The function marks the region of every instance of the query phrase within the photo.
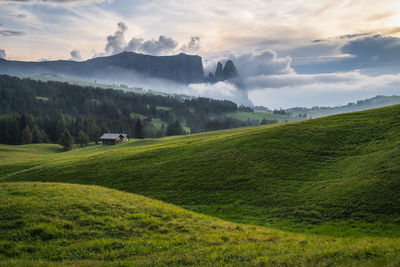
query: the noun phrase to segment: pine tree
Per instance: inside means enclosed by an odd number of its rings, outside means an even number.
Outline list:
[[[79,130],[79,134],[77,138],[77,142],[79,143],[81,147],[87,146],[89,142],[89,138],[87,134],[81,130],[80,132]]]
[[[35,124],[32,129],[32,143],[42,143],[49,142],[48,138],[45,132]]]
[[[101,130],[93,120],[88,127],[88,134],[90,141],[95,141],[96,143],[97,144],[101,134]]]
[[[21,143],[24,144],[31,144],[32,142],[32,133],[28,125],[23,129],[23,130],[21,134]]]
[[[167,136],[178,135],[185,135],[186,133],[186,132],[183,128],[180,122],[179,121],[175,121],[175,122],[169,125],[167,129]]]
[[[135,126],[135,138],[141,139],[144,138],[144,131],[143,127],[144,128],[142,123],[140,119],[137,119]]]
[[[68,151],[72,149],[73,143],[74,143],[73,138],[68,130],[69,129],[65,129],[63,133],[62,132],[61,137],[59,141],[59,144],[63,146],[63,150],[66,151]]]

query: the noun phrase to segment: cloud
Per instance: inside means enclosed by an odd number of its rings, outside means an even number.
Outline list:
[[[127,85],[130,87],[137,87],[142,88],[145,90],[150,90],[168,93],[169,94],[173,93],[194,96],[210,97],[216,99],[225,99],[233,101],[240,105],[241,104],[252,106],[252,104],[248,97],[248,92],[240,89],[234,84],[230,82],[219,82],[214,84],[204,83],[189,84],[187,85],[182,84],[169,80],[151,77],[125,69],[109,66],[105,72],[100,74],[96,79],[99,82],[106,84],[122,83]]]
[[[70,53],[71,58],[70,58],[71,60],[80,61],[82,60],[82,58],[81,54],[79,50],[74,49],[74,51],[73,49]]]
[[[313,43],[317,43],[326,42],[327,40],[320,39],[316,39],[311,41]]]
[[[254,84],[248,86],[253,88],[249,93],[249,98],[253,101],[255,105],[264,105],[270,108],[280,108],[278,107],[289,108],[295,106],[304,106],[308,107],[317,106],[331,106],[342,105],[378,95],[399,95],[400,91],[400,74],[388,75],[370,76],[361,74],[360,72],[352,71],[353,72],[322,74],[297,74],[268,77],[258,77],[253,80]]]
[[[400,38],[392,36],[371,35],[363,34],[353,34],[341,36],[337,39],[324,44],[315,44],[302,48],[300,47],[293,50],[294,62],[293,66],[297,72],[310,74],[317,73],[323,73],[346,72],[356,70],[362,70],[363,72],[375,75],[380,75],[386,73],[395,73],[400,72]],[[303,58],[301,57],[308,54],[310,56],[314,54],[314,58],[307,57]]]
[[[20,31],[12,30],[0,30],[0,36],[17,36],[24,35],[24,32]]]
[[[192,36],[188,44],[182,46],[181,49],[182,52],[192,52],[196,51],[200,49],[200,37],[198,36]]]
[[[118,29],[114,34],[107,37],[107,41],[105,49],[105,52],[109,54],[114,54],[119,53],[123,51],[125,47],[125,40],[124,33],[126,32],[127,28],[126,24],[124,22],[120,22],[118,24],[117,23]]]
[[[349,34],[340,36],[340,39],[352,39],[365,36],[371,35],[371,33],[359,33],[355,34]]]
[[[178,46],[178,42],[171,38],[163,35],[161,35],[158,40],[153,39],[145,41],[143,38],[132,38],[128,44],[122,49],[125,51],[135,52],[139,52],[152,55],[158,55],[167,54],[171,52],[174,52],[176,47]]]
[[[0,49],[0,58],[5,59],[6,57],[6,53],[4,49]]]
[[[248,98],[248,93],[252,90],[268,89],[271,88],[273,83],[275,83],[277,87],[280,81],[272,81],[275,79],[279,80],[280,77],[288,77],[297,73],[291,68],[291,57],[279,57],[275,51],[271,50],[263,50],[265,51],[251,53],[239,54],[230,53],[222,59],[217,57],[215,58],[206,60],[205,71],[214,72],[217,61],[226,61],[229,59],[233,61],[237,68],[239,76],[229,81],[216,83],[217,84],[207,84],[191,85],[190,87],[193,92],[198,92],[199,94],[214,98],[221,98],[222,96],[237,103],[252,106],[252,101]]]
[[[279,57],[277,53],[271,50],[266,50],[258,53],[250,53],[239,55],[231,54],[226,58],[231,58],[235,63],[239,71],[241,79],[239,83],[229,84],[237,90],[227,87],[221,87],[221,85],[208,87],[201,85],[195,87],[198,91],[211,97],[210,90],[213,88],[214,97],[220,93],[224,95],[236,94],[237,98],[230,96],[230,99],[238,103],[243,102],[248,98],[256,105],[265,105],[271,108],[288,107],[299,105],[305,106],[346,104],[350,101],[354,101],[384,93],[389,94],[400,94],[400,74],[393,75],[389,74],[385,75],[370,76],[358,71],[353,71],[313,74],[299,74],[291,66],[292,61],[290,57]],[[362,53],[356,56],[362,56]]]
[[[345,44],[342,48],[342,52],[353,55],[356,57],[352,60],[362,66],[367,67],[374,67],[378,65],[384,65],[393,64],[398,65],[400,58],[400,38],[390,36],[386,37],[379,35],[375,35],[369,37],[353,40]]]
[[[247,91],[241,90],[236,86],[232,83],[226,82],[217,82],[219,83],[211,84],[204,83],[198,84],[191,84],[186,87],[182,90],[183,93],[188,95],[197,96],[207,97],[217,99],[226,99],[234,102],[240,105],[253,106],[253,104],[248,97]]]
[[[154,55],[160,55],[164,53],[167,53],[171,51],[175,50],[178,44],[175,40],[169,37],[162,35],[160,35],[158,40],[153,39],[151,40],[146,41],[140,45],[136,51]]]
[[[241,76],[244,77],[249,77],[261,75],[269,75],[286,74],[294,72],[290,65],[291,63],[291,57],[279,57],[275,51],[271,50],[266,50],[259,53],[249,53],[243,54],[238,56],[234,54],[230,56],[231,60],[235,63]]]
[[[178,42],[172,38],[164,35],[160,35],[158,39],[144,40],[143,38],[139,38],[133,37],[127,44],[125,41],[125,33],[128,28],[124,22],[118,22],[118,30],[114,34],[107,37],[107,43],[105,49],[106,54],[114,54],[119,53],[124,51],[137,52],[153,55],[157,55],[168,54],[175,51],[176,47],[178,46]]]
[[[109,2],[109,0],[0,0],[0,4],[5,3],[13,3],[11,2],[20,3],[48,3],[57,4],[76,3],[82,3],[101,2]]]
[[[216,57],[209,59],[205,59],[205,73],[214,72],[218,61],[223,61],[232,60],[237,68],[240,76],[242,78],[264,75],[285,74],[295,72],[291,67],[291,59],[289,56],[285,57],[279,57],[275,51],[269,49],[259,52],[253,52],[242,54],[229,53],[225,56],[221,57]]]
[[[287,87],[313,86],[317,85],[322,87],[327,84],[350,84],[357,83],[361,81],[361,77],[359,72],[349,72],[345,73],[340,73],[318,74],[299,74],[295,73],[280,75],[263,75],[252,77],[247,78],[245,81],[247,86],[250,90],[267,89],[277,89]]]

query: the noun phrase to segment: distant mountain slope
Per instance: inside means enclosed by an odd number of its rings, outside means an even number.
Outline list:
[[[5,160],[1,165],[2,177],[0,181],[52,181],[100,185],[140,194],[178,205],[199,212],[238,222],[257,224],[295,231],[308,232],[338,236],[400,236],[400,226],[398,216],[400,212],[400,105],[373,110],[332,116],[302,122],[202,134],[178,138],[132,142],[116,148],[93,147],[97,150],[77,150],[39,161],[15,162]]]
[[[362,100],[358,100],[357,102],[353,103],[349,103],[346,105],[331,107],[320,107],[316,106],[312,108],[306,108],[298,107],[287,109],[286,111],[291,113],[292,116],[298,116],[306,114],[310,119],[310,117],[314,118],[319,117],[330,115],[364,110],[376,108],[387,106],[400,104],[400,96],[394,95],[390,96],[378,95],[377,96]]]
[[[202,82],[204,78],[203,66],[201,57],[192,55],[181,54],[172,56],[155,56],[140,54],[132,52],[124,52],[116,55],[96,58],[81,62],[64,60],[53,61],[33,62],[11,61],[0,58],[0,74],[23,76],[37,75],[45,73],[54,74],[58,74],[75,77],[93,78],[100,77],[106,77],[109,79],[120,76],[121,72],[136,75],[138,74],[147,77],[167,79],[173,81],[184,84]]]
[[[287,266],[318,265],[328,266],[335,265],[363,266],[392,264],[394,266],[400,263],[400,254],[399,239],[379,238],[337,238],[296,234],[258,227],[241,225],[190,212],[175,206],[140,196],[94,186],[42,183],[0,183],[0,266],[202,266],[257,266],[272,265]]]

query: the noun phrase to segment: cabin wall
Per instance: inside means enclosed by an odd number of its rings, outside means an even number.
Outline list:
[[[117,144],[116,140],[102,140],[104,146],[105,145],[116,145]]]

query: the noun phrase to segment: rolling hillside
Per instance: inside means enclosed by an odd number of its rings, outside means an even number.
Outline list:
[[[142,140],[115,147],[94,146],[65,153],[53,152],[43,152],[40,156],[29,158],[27,150],[38,154],[31,146],[19,147],[20,153],[11,146],[0,146],[2,160],[0,167],[1,182],[29,181],[42,181],[98,185],[143,195],[181,206],[187,209],[236,222],[261,225],[295,232],[314,233],[335,236],[367,236],[400,237],[400,231],[400,199],[398,194],[400,187],[400,105],[386,108],[340,115],[300,122],[207,133],[189,136]],[[55,146],[41,147],[52,150]]]
[[[50,183],[0,183],[0,266],[91,266],[95,265],[108,266],[160,266],[171,265],[175,266],[224,265],[236,266],[251,265],[263,266],[268,265],[295,266],[316,265],[320,266],[345,265],[351,266],[388,265],[400,265],[398,239],[369,237],[363,238],[338,238],[289,233],[261,227],[241,225],[190,212],[175,206],[140,196],[94,186],[90,186]]]

